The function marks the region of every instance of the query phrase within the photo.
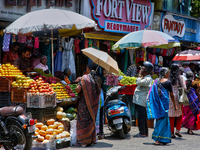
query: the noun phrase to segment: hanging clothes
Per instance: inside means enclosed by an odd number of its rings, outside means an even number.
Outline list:
[[[11,35],[10,34],[6,34],[5,32],[4,36],[3,45],[3,50],[4,52],[8,52],[9,50],[10,43]]]
[[[55,56],[54,63],[54,72],[58,71],[62,71],[62,53],[59,49],[59,52],[58,50]]]
[[[49,43],[45,43],[42,48],[42,55],[48,56],[47,57],[47,65],[49,69],[49,71],[50,69],[52,73],[51,67],[52,69],[51,64],[51,44]],[[55,46],[54,44],[54,48],[55,50]]]
[[[76,73],[75,62],[73,52],[73,46],[74,40],[72,37],[69,42],[66,42],[65,39],[62,39],[62,43],[64,50],[63,49],[62,62],[62,71],[63,73],[64,69],[69,68],[71,71],[71,75],[72,81],[76,80]]]
[[[81,53],[80,50],[80,45],[79,47],[80,39],[76,38],[74,42],[75,46],[75,52],[76,54]]]
[[[37,36],[34,41],[34,48],[33,55],[38,56],[42,55],[41,54],[39,50],[39,38]]]
[[[31,37],[27,37],[26,43],[26,47],[30,48],[31,50],[33,46],[33,38]]]
[[[85,38],[84,43],[85,48],[88,48],[88,42],[89,42],[87,38],[86,40]]]
[[[21,43],[27,44],[26,43],[27,37],[22,35],[18,35],[18,41],[16,42]]]
[[[88,45],[88,47],[92,47],[93,45],[93,41],[94,40],[90,39]]]

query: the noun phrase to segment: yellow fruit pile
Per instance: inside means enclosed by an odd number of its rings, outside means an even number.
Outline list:
[[[59,83],[54,84],[53,82],[51,85],[51,87],[55,89],[54,90],[56,93],[56,97],[59,101],[60,100],[68,98],[71,98],[71,96],[69,96],[69,95],[65,88],[62,84],[58,82]]]
[[[16,76],[16,81],[12,82],[12,87],[28,88],[30,88],[30,84],[35,81],[33,80],[35,79],[30,79],[30,77],[18,76]]]
[[[9,64],[2,64],[0,67],[0,76],[13,77],[19,75],[23,75],[23,73],[16,67],[15,66],[8,63]]]
[[[36,123],[35,125],[36,127],[35,132],[35,136],[39,136],[38,137],[36,140],[36,141],[41,143],[45,143],[49,142],[49,138],[50,140],[55,134],[55,139],[58,139],[70,137],[70,133],[68,131],[64,131],[64,125],[60,122],[58,122],[53,119],[49,119],[48,121],[47,119],[47,125],[45,125],[42,123]]]

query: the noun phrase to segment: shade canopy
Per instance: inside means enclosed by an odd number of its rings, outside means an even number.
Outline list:
[[[128,34],[119,40],[118,42],[113,45],[112,49],[115,50],[127,48],[128,49],[135,49],[141,47],[148,47],[163,48],[167,48],[165,49],[171,48],[176,46],[180,46],[180,43],[172,37],[167,34],[164,33],[159,31],[153,30],[139,30],[141,31],[132,32]]]
[[[184,61],[182,60],[186,61],[195,60],[200,60],[200,51],[192,50],[186,50],[184,51],[183,51],[177,54],[176,55],[173,59],[173,61]]]

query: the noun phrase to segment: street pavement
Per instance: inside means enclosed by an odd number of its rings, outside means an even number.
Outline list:
[[[152,133],[154,129],[153,128],[149,128],[149,136],[145,138],[137,138],[133,137],[133,135],[138,133],[138,128],[134,126],[133,125],[130,134],[127,134],[125,139],[121,139],[116,135],[111,135],[109,129],[108,131],[108,127],[105,124],[104,129],[104,131],[106,135],[106,138],[101,140],[99,140],[98,139],[97,144],[95,144],[90,147],[70,147],[62,149],[60,150],[66,150],[70,149],[74,150],[87,149],[97,150],[101,149],[108,150],[195,150],[200,149],[200,131],[194,131],[194,133],[196,134],[192,135],[187,134],[187,129],[183,128],[181,130],[181,134],[184,136],[181,138],[172,139],[172,143],[168,144],[169,145],[156,146],[155,147],[154,142],[151,137]]]

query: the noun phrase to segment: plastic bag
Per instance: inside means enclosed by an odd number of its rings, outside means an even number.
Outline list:
[[[71,140],[70,144],[72,147],[75,143],[76,145],[77,137],[77,132],[76,134],[77,128],[77,120],[74,120],[70,121],[70,126],[71,126],[70,130],[70,134]]]

